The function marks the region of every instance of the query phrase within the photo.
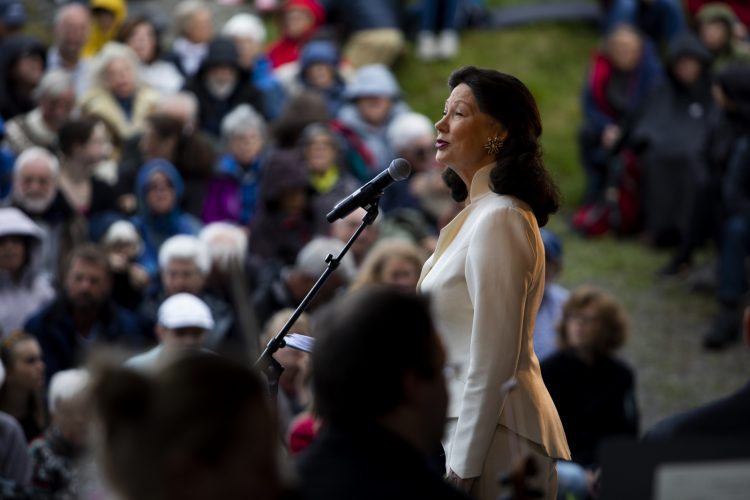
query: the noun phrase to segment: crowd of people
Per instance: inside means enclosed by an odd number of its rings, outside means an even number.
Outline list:
[[[583,124],[578,137],[586,182],[583,204],[574,216],[574,226],[585,235],[597,235],[612,229],[622,234],[641,234],[648,244],[673,249],[673,257],[658,272],[665,277],[685,273],[690,267],[696,250],[710,240],[718,253],[715,286],[720,312],[704,339],[706,349],[722,349],[739,338],[741,303],[747,288],[743,263],[747,250],[745,205],[749,194],[744,178],[748,165],[747,144],[750,131],[750,48],[747,7],[741,2],[714,2],[662,0],[644,1],[612,0],[601,45],[593,56],[583,92]]]
[[[538,482],[550,498],[595,497],[598,480],[597,444],[614,435],[637,436],[640,431],[633,370],[613,353],[627,339],[626,313],[607,291],[585,286],[568,291],[555,282],[564,262],[561,240],[543,226],[560,202],[544,167],[539,149],[540,117],[531,93],[515,77],[470,67],[453,73],[443,118],[436,123],[411,109],[391,68],[412,38],[421,61],[455,58],[460,49],[461,1],[424,0],[414,11],[397,1],[313,0],[259,1],[219,24],[216,6],[200,0],[184,0],[173,10],[174,25],[126,0],[57,1],[48,41],[30,35],[22,2],[0,0],[0,477],[0,498],[211,498],[260,498],[493,498],[503,487],[497,476],[513,469],[519,457],[507,451],[522,443],[543,467]],[[594,58],[584,94],[584,125],[579,138],[587,193],[573,224],[587,234],[645,229],[652,242],[677,246],[666,274],[679,271],[716,226],[720,257],[719,296],[723,309],[705,345],[721,348],[738,337],[748,228],[744,174],[750,167],[750,69],[746,12],[741,5],[689,2],[612,0],[603,7],[604,42]],[[273,402],[253,363],[337,255],[362,231],[290,331],[316,338],[312,355],[292,341],[273,355],[284,367]],[[333,205],[382,172],[399,156],[412,166],[410,179],[390,185],[376,205],[327,222]],[[496,173],[514,167],[518,177]]]

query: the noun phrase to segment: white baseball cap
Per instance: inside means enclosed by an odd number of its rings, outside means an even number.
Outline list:
[[[190,327],[196,327],[211,330],[214,326],[214,321],[210,310],[204,301],[191,294],[185,293],[179,293],[168,298],[160,305],[158,312],[158,324],[169,329],[174,329]]]

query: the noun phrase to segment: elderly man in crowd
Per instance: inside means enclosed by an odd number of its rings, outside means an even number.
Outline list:
[[[235,315],[230,305],[220,298],[206,291],[206,283],[211,267],[211,258],[206,245],[197,237],[185,235],[177,235],[166,240],[159,250],[159,272],[162,289],[144,300],[138,312],[147,323],[149,331],[153,330],[158,321],[158,307],[167,298],[180,293],[188,293],[200,298],[208,305],[213,317],[213,324],[205,340],[205,347],[223,353],[232,354],[241,352],[245,347],[244,340],[236,325]]]
[[[70,119],[75,105],[75,89],[72,77],[65,70],[51,70],[46,73],[34,91],[37,106],[29,112],[15,117],[6,124],[6,135],[4,144],[16,155],[33,146],[43,147],[53,151],[57,149],[57,141],[58,133],[63,124]]]
[[[152,371],[160,368],[181,354],[201,349],[209,332],[214,326],[213,316],[206,303],[194,295],[187,293],[179,293],[168,298],[159,307],[155,332],[160,344],[145,353],[132,357],[125,364],[135,369],[145,371]]]
[[[16,159],[13,175],[13,184],[10,201],[10,205],[20,209],[42,229],[42,268],[53,278],[57,278],[60,259],[60,249],[64,246],[62,241],[66,226],[72,219],[73,213],[72,209],[59,190],[59,163],[56,157],[44,148],[33,146],[26,150]]]

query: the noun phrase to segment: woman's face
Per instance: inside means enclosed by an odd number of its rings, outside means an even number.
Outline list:
[[[152,25],[146,22],[142,22],[135,27],[126,42],[134,51],[141,62],[146,64],[153,60],[155,56],[156,44],[156,34]]]
[[[462,83],[455,87],[446,102],[443,117],[436,123],[437,135],[436,146],[437,150],[436,160],[442,164],[453,168],[465,181],[471,178],[478,169],[493,162],[494,158],[485,150],[484,145],[488,139],[499,135],[501,131],[500,125],[489,115],[481,111],[474,95],[469,86]]]
[[[136,77],[132,67],[125,59],[114,59],[109,65],[106,72],[106,85],[108,90],[118,97],[123,98],[131,97],[136,92]]]
[[[313,137],[308,143],[305,149],[304,153],[308,168],[311,173],[318,174],[322,174],[330,167],[335,164],[336,152],[336,148],[331,137],[324,134],[320,134]]]
[[[731,34],[724,22],[716,20],[707,22],[701,25],[699,29],[699,35],[702,42],[710,51],[715,53],[721,51],[727,44],[730,39]]]
[[[264,145],[263,137],[259,131],[252,129],[248,129],[232,135],[228,144],[230,152],[241,165],[248,165],[254,161],[262,149]]]
[[[12,273],[17,273],[23,268],[26,258],[26,242],[24,237],[20,235],[6,235],[0,237],[0,270]]]
[[[44,373],[45,367],[42,357],[41,349],[37,341],[33,339],[18,341],[12,349],[11,356],[11,362],[7,372],[7,383],[12,384],[16,387],[25,389],[29,391],[36,391],[42,389],[44,382]]]
[[[102,122],[98,122],[94,127],[89,140],[81,147],[81,161],[86,165],[94,165],[108,158],[112,152],[112,145],[110,136],[106,127]]]
[[[252,38],[248,37],[232,37],[239,54],[239,63],[242,68],[249,69],[254,65],[256,59],[262,50],[262,45]]]
[[[680,56],[675,62],[673,66],[673,72],[676,78],[681,82],[685,84],[693,84],[700,78],[702,71],[702,66],[699,60],[690,56]]]
[[[283,20],[285,32],[286,35],[292,39],[296,39],[304,35],[313,27],[314,21],[312,14],[306,9],[298,7],[292,7],[285,12]]]
[[[592,347],[599,332],[600,324],[600,318],[597,309],[595,305],[590,305],[579,309],[572,311],[566,319],[567,342],[571,347],[579,349],[588,349]]]
[[[175,190],[167,176],[161,172],[156,172],[151,177],[147,184],[146,203],[149,212],[155,215],[166,215],[170,213],[175,205],[176,201],[176,195]]]
[[[420,271],[411,260],[401,256],[395,255],[387,259],[384,264],[381,273],[381,279],[383,284],[395,286],[407,292],[414,292],[418,282]]]

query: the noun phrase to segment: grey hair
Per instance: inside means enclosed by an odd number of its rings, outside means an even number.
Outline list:
[[[97,87],[104,88],[107,69],[112,62],[116,60],[124,60],[131,66],[136,82],[140,82],[140,64],[136,54],[129,46],[118,42],[107,42],[104,46],[91,62],[89,75],[92,85]]]
[[[183,35],[192,16],[197,12],[204,9],[210,9],[207,3],[201,0],[184,0],[177,5],[173,12],[174,18],[174,24],[176,31],[179,36]]]
[[[266,123],[263,117],[251,106],[247,104],[243,104],[238,106],[224,117],[221,124],[221,135],[226,139],[233,136],[248,130],[253,130],[258,131],[265,139],[267,131]]]
[[[84,394],[88,388],[91,378],[88,371],[84,369],[78,368],[56,372],[51,379],[49,386],[48,397],[48,406],[50,413],[55,414],[58,409],[60,403],[70,401]]]
[[[60,168],[59,161],[56,156],[46,149],[38,146],[33,146],[24,150],[17,158],[14,164],[13,173],[14,179],[17,179],[21,174],[25,166],[29,163],[36,160],[44,160],[49,167],[50,172],[54,178],[58,177]]]
[[[74,80],[69,72],[61,69],[53,69],[46,72],[35,89],[33,90],[32,97],[38,103],[44,96],[57,97],[69,90],[75,90]]]
[[[387,138],[394,152],[402,151],[419,138],[425,136],[435,137],[435,130],[433,122],[424,115],[414,112],[408,112],[397,116],[389,126],[387,130]]]
[[[325,260],[328,254],[332,254],[335,258],[346,244],[340,240],[335,238],[319,236],[313,239],[304,246],[297,255],[294,268],[298,271],[312,277],[319,277],[327,267]],[[347,282],[352,280],[356,273],[355,265],[351,254],[346,254],[342,260],[338,269]]]
[[[160,269],[164,270],[172,260],[176,259],[181,260],[191,260],[205,277],[210,271],[211,265],[211,261],[208,249],[205,243],[195,236],[183,235],[176,235],[166,240],[162,245],[159,251],[158,260]]]
[[[238,226],[227,222],[215,222],[207,225],[200,231],[199,238],[206,246],[212,261],[217,264],[222,271],[228,271],[231,262],[242,264],[247,254],[248,244],[247,234]]]
[[[250,39],[258,43],[264,43],[266,39],[267,33],[265,27],[260,19],[255,15],[247,13],[240,13],[235,15],[226,22],[222,29],[221,34],[226,37]]]

